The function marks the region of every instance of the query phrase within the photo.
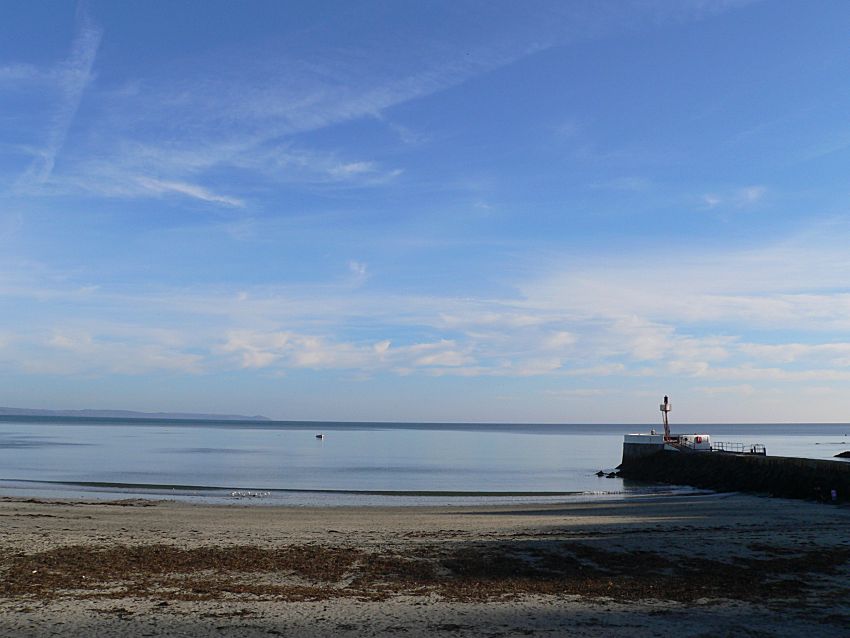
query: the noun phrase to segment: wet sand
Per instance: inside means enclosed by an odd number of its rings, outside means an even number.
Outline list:
[[[850,508],[735,494],[709,495],[545,506],[405,508],[325,508],[205,506],[153,501],[95,502],[50,502],[9,498],[0,500],[0,634],[20,636],[178,636],[402,636],[509,636],[532,635],[613,636],[796,636],[813,631],[819,636],[845,636],[850,620]]]

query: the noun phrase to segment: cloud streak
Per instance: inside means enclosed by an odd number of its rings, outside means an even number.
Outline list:
[[[47,131],[45,143],[19,181],[19,186],[27,187],[40,186],[50,179],[58,156],[62,149],[81,103],[83,95],[93,78],[92,70],[103,31],[81,10],[78,15],[78,28],[72,44],[69,57],[58,69],[56,75],[59,92],[59,101]]]
[[[175,193],[203,201],[233,207],[243,208],[246,205],[243,200],[214,193],[204,187],[194,184],[182,182],[166,181],[143,177],[137,178],[137,181],[143,188],[154,193]]]

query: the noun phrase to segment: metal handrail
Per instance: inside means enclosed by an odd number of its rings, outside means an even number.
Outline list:
[[[711,451],[741,454],[747,454],[766,455],[766,447],[762,444],[753,444],[745,447],[745,444],[736,442],[712,442]]]
[[[735,453],[744,453],[744,444],[736,442],[712,442],[712,451],[728,452]]]

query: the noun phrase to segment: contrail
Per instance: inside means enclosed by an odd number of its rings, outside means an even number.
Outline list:
[[[58,155],[61,151],[64,144],[70,127],[76,115],[84,92],[92,79],[92,70],[103,31],[91,21],[84,9],[80,8],[77,13],[78,26],[69,57],[61,65],[57,73],[60,92],[60,97],[58,107],[52,118],[43,150],[35,159],[20,180],[25,184],[43,184],[50,178]]]

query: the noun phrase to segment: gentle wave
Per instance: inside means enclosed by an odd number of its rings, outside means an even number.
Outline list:
[[[255,488],[197,485],[187,485],[93,481],[67,481],[0,479],[0,486],[19,483],[37,485],[59,485],[75,487],[126,490],[158,491],[167,490],[183,492],[237,492],[295,494],[323,494],[393,496],[457,497],[544,497],[573,496],[583,494],[596,494],[601,492],[563,491],[468,491],[446,490],[357,490],[337,489]]]
[[[670,496],[701,493],[691,487],[647,486],[641,489],[603,491],[515,492],[392,490],[325,490],[229,488],[213,486],[171,485],[86,481],[49,481],[0,479],[0,489],[7,496],[18,493],[27,498],[77,500],[93,499],[107,501],[134,499],[173,501],[212,505],[235,505],[341,507],[345,506],[366,507],[468,506],[485,505],[552,504],[560,503]]]

